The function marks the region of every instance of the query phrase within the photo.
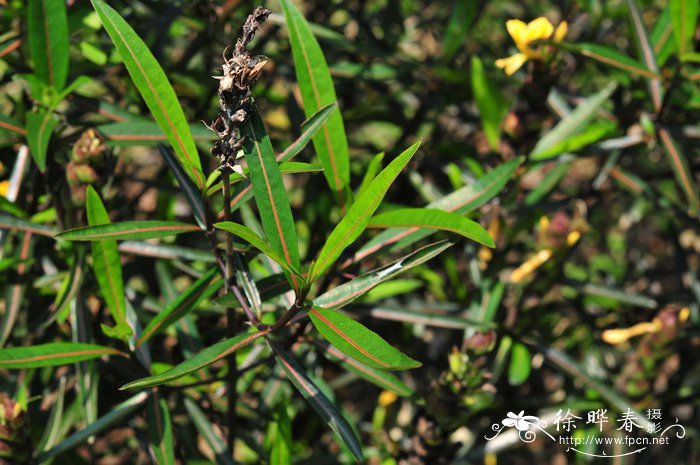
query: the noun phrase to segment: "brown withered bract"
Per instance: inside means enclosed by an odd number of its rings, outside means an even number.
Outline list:
[[[236,154],[243,143],[239,127],[249,118],[251,99],[250,87],[258,80],[261,71],[267,62],[264,56],[254,56],[245,48],[253,38],[261,23],[267,19],[271,11],[262,7],[257,7],[247,19],[243,27],[243,35],[237,40],[232,57],[226,58],[226,49],[223,56],[222,75],[214,77],[220,81],[218,90],[221,112],[209,127],[216,133],[219,138],[210,152],[220,160],[220,169],[238,171],[236,164]]]

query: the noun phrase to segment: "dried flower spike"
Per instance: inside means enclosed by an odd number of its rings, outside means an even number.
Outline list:
[[[224,51],[222,70],[222,76],[214,77],[220,81],[218,91],[221,111],[210,127],[217,135],[219,139],[210,152],[220,160],[220,169],[225,169],[233,171],[241,171],[236,164],[236,154],[241,147],[243,142],[240,133],[240,127],[248,118],[250,112],[251,96],[250,88],[258,79],[261,71],[267,62],[264,56],[254,56],[245,48],[253,38],[261,23],[267,19],[271,11],[262,7],[257,7],[247,19],[243,27],[243,34],[237,41],[233,54],[230,58],[226,58],[226,51]]]

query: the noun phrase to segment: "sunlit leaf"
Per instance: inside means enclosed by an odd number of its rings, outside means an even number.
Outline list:
[[[395,370],[415,368],[421,364],[395,349],[377,334],[351,318],[339,312],[318,307],[310,307],[308,314],[319,333],[341,351],[370,367],[389,370]]]
[[[119,52],[130,75],[154,118],[168,139],[186,170],[197,186],[204,187],[204,177],[196,147],[182,109],[174,91],[165,73],[144,42],[118,12],[101,0],[91,0],[105,28]]]
[[[248,332],[240,334],[232,338],[221,341],[205,349],[172,368],[162,373],[133,381],[121,387],[122,390],[131,389],[140,389],[167,383],[187,375],[226,357],[237,350],[245,347],[267,333],[266,331],[261,331],[257,332]]]
[[[300,264],[296,231],[287,195],[271,143],[258,111],[255,107],[241,130],[244,137],[244,149],[250,170],[250,176],[256,201],[264,229],[271,246],[286,262],[292,268],[298,268]],[[296,289],[300,287],[297,276],[290,274],[291,285]]]
[[[54,87],[57,91],[63,89],[67,79],[69,62],[69,29],[65,2],[61,0],[29,0],[27,7],[27,14],[29,45],[36,75],[47,85]],[[33,96],[37,99],[41,96]]]
[[[105,224],[97,223],[94,225],[67,230],[56,235],[55,238],[72,241],[105,241],[128,240],[146,239],[166,237],[200,230],[197,226],[185,223],[173,221],[166,221],[151,220],[147,221],[129,221]]]
[[[373,217],[368,227],[373,228],[412,227],[435,229],[446,231],[458,234],[489,247],[495,247],[495,243],[489,235],[478,223],[457,214],[438,209],[420,208],[401,208],[381,213]]]
[[[281,4],[285,16],[291,42],[296,74],[301,92],[305,114],[309,118],[326,106],[333,103],[337,100],[331,76],[324,55],[305,18],[290,0],[282,0]],[[313,138],[314,148],[324,168],[324,173],[329,185],[340,201],[341,205],[345,204],[344,191],[350,180],[348,145],[343,120],[338,108],[322,126],[323,130]]]
[[[315,263],[309,273],[309,282],[313,282],[319,277],[334,263],[344,250],[360,236],[370,222],[371,217],[379,206],[390,186],[420,146],[420,141],[414,144],[397,157],[374,179],[363,193],[359,195],[337,226],[332,231],[318,255]]]
[[[78,343],[47,343],[38,345],[15,347],[0,349],[0,368],[12,369],[29,368],[66,365],[107,355],[126,355],[113,348],[94,344]]]

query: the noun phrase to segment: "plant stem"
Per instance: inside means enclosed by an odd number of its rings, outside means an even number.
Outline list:
[[[232,456],[234,453],[235,442],[236,434],[236,413],[237,393],[236,386],[238,378],[238,371],[237,367],[236,354],[234,353],[229,356],[227,361],[229,369],[227,379],[228,388],[227,389],[228,411],[227,419],[228,427],[228,442]],[[227,291],[237,290],[235,283],[233,240],[232,235],[227,233],[225,241],[225,271],[226,287]],[[221,171],[223,190],[224,221],[231,221],[231,211],[230,202],[231,198],[230,187],[230,171],[224,167]],[[237,318],[235,308],[229,306],[226,310],[227,320],[227,338],[234,337],[238,331]],[[243,296],[239,293],[236,297],[241,301]]]

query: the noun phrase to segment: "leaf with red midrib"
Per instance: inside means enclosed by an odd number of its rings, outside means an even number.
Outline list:
[[[32,368],[67,365],[100,357],[104,355],[118,355],[127,356],[122,352],[113,348],[94,344],[78,343],[48,343],[34,346],[14,347],[0,350],[0,369],[9,369]]]
[[[391,346],[381,337],[358,322],[338,312],[318,307],[311,307],[308,313],[314,325],[321,335],[344,353],[371,367],[386,370],[395,370],[415,368],[422,365]]]
[[[73,241],[97,241],[147,239],[165,237],[189,232],[200,231],[199,227],[190,224],[172,221],[154,221],[132,221],[104,224],[100,224],[77,228],[65,231],[56,235],[54,238]]]

